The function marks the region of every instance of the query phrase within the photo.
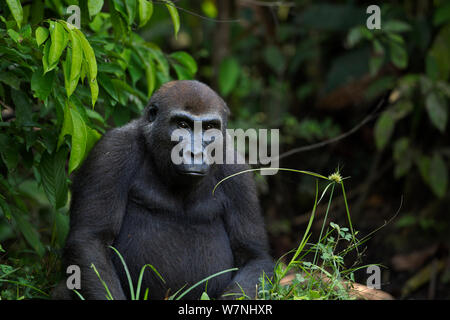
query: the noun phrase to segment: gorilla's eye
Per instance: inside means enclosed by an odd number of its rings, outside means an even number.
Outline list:
[[[158,108],[154,105],[152,105],[149,110],[148,115],[148,120],[151,122],[153,122],[156,118],[158,110]]]
[[[187,122],[182,120],[181,120],[177,122],[177,126],[180,128],[186,129],[190,127],[189,126]]]
[[[207,124],[205,127],[206,130],[210,130],[214,128],[214,125],[210,124]]]

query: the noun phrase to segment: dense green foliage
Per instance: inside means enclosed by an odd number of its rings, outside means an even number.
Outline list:
[[[404,196],[402,212],[371,252],[379,259],[371,262],[389,263],[387,253],[414,250],[416,245],[448,241],[450,226],[447,209],[450,205],[448,127],[450,88],[450,4],[443,0],[430,1],[412,0],[381,3],[381,30],[368,30],[366,9],[373,1],[321,1],[305,0],[277,1],[231,0],[171,1],[113,0],[44,0],[33,1],[7,0],[0,3],[0,244],[0,298],[14,299],[44,296],[54,284],[60,251],[67,233],[70,174],[80,165],[92,146],[107,129],[121,125],[140,114],[152,93],[163,83],[172,79],[197,78],[209,84],[223,96],[232,111],[230,126],[244,128],[280,128],[281,152],[333,138],[353,128],[384,98],[383,110],[356,133],[325,148],[292,155],[282,160],[280,166],[329,173],[338,165],[344,165],[345,176],[350,176],[352,219],[368,233],[393,216],[398,208],[399,198]],[[299,234],[303,234],[310,212],[301,216],[299,209],[307,211],[315,194],[309,179],[281,173],[272,177],[257,177],[275,258],[298,246]],[[297,279],[297,291],[282,292],[287,289],[269,285],[262,293],[274,298],[315,298],[317,289],[299,290],[303,279]],[[326,259],[321,261],[340,277],[345,263],[332,268],[337,230],[330,226],[336,237],[315,246]],[[329,216],[343,231],[348,220],[345,208],[338,199]],[[73,29],[72,12],[65,11],[73,3],[81,7],[81,29]],[[320,264],[299,264],[307,271]]]
[[[22,7],[19,1],[1,2],[0,43],[0,101],[2,108],[0,139],[1,160],[0,167],[0,210],[2,219],[0,223],[0,242],[16,235],[24,239],[41,259],[48,252],[62,247],[68,230],[69,174],[78,167],[92,147],[109,126],[122,125],[140,113],[154,90],[171,79],[191,79],[197,71],[196,63],[188,53],[180,51],[167,55],[154,43],[144,41],[136,32],[136,28],[145,26],[151,18],[154,4],[150,1],[108,1],[109,12],[101,12],[103,1],[80,1],[81,12],[90,12],[88,17],[81,16],[81,30],[73,26],[65,13],[66,6],[72,2],[35,1]],[[164,6],[154,10],[168,9],[173,22],[175,36],[179,29],[180,23],[177,11],[170,1],[166,1]],[[0,272],[0,277],[5,277],[11,271],[8,267]],[[89,9],[83,11],[85,4]]]

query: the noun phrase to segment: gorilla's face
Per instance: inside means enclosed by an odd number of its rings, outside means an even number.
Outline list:
[[[195,180],[208,175],[213,165],[207,155],[207,147],[214,139],[210,137],[209,132],[218,133],[224,136],[226,127],[229,110],[224,101],[209,87],[197,81],[173,81],[162,86],[152,97],[142,119],[142,132],[146,141],[147,149],[161,173],[171,175],[184,181]]]

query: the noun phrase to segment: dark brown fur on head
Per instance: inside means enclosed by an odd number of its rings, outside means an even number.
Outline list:
[[[166,107],[170,109],[175,108],[189,112],[194,115],[219,112],[223,119],[227,118],[230,112],[226,104],[223,100],[217,93],[204,83],[194,80],[176,80],[164,84],[154,93],[148,105],[156,105],[162,113]]]

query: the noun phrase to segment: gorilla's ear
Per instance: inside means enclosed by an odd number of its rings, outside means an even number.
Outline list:
[[[156,118],[158,111],[158,107],[154,104],[153,104],[149,106],[148,115],[148,120],[149,122],[153,122]]]

